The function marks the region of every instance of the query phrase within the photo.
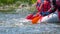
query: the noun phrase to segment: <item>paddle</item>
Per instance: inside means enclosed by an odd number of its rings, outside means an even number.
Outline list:
[[[38,16],[34,16],[36,17],[32,19],[32,24],[37,24],[38,20],[40,19],[41,22],[42,16],[40,15],[36,15]]]
[[[45,16],[49,15],[50,13],[49,12],[41,12],[41,15],[40,14],[39,15],[37,15],[37,17],[35,16],[35,18],[32,19],[32,24],[37,24],[38,20],[40,19],[41,22],[42,16],[44,17]],[[43,15],[41,16],[41,15]]]

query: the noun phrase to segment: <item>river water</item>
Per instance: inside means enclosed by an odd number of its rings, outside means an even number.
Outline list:
[[[20,9],[17,9],[15,14],[13,14],[7,13],[9,14],[4,13],[0,13],[0,34],[60,34],[60,26],[59,28],[60,25],[54,24],[55,23],[50,23],[44,24],[46,23],[36,24],[31,24],[31,22],[25,21],[26,14],[27,16],[29,13],[29,11],[25,9],[24,10]]]

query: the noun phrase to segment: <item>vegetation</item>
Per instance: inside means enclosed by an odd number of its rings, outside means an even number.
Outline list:
[[[13,10],[17,8],[19,8],[17,7],[21,5],[19,4],[28,4],[29,6],[36,2],[36,0],[0,0],[0,12],[4,12],[4,13],[8,11],[9,11],[9,13]],[[34,8],[29,9],[32,11],[34,11],[32,9]],[[2,9],[2,10],[1,11],[1,9]]]
[[[28,3],[30,5],[34,3],[35,2],[37,1],[35,0],[0,0],[0,6],[5,5],[15,4],[15,3],[19,1],[19,2],[24,3]]]

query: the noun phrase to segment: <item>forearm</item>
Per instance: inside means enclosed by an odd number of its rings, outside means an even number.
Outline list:
[[[50,8],[47,12],[43,12],[39,13],[43,16],[46,16],[50,14],[55,12],[56,10],[56,8]]]
[[[48,11],[51,13],[54,13],[55,12],[57,8],[55,6],[54,8],[50,8]]]
[[[41,12],[43,7],[43,4],[41,4],[39,8],[39,12]]]

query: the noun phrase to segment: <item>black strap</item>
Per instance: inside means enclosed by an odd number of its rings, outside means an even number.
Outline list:
[[[58,6],[56,4],[56,0],[52,0],[52,3],[54,7]]]

